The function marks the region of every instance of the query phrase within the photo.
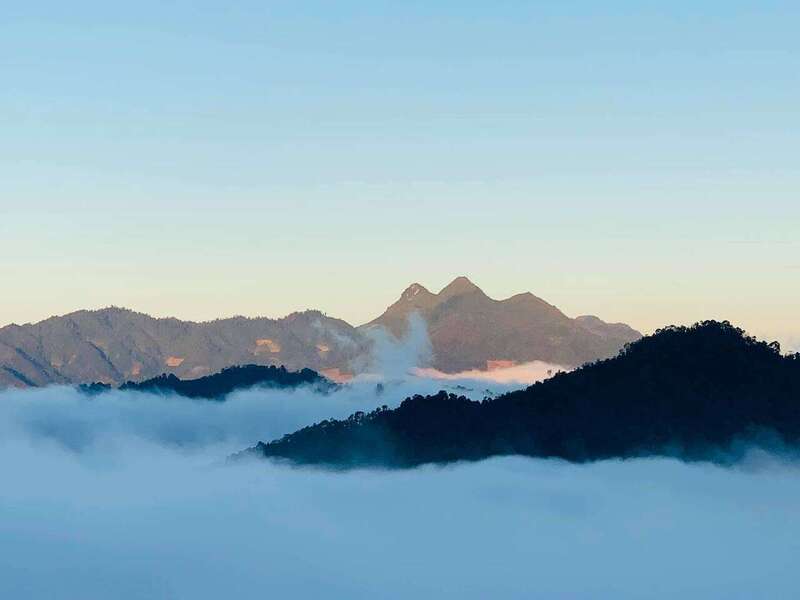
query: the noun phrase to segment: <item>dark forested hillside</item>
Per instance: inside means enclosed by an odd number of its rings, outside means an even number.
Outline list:
[[[247,365],[227,368],[216,374],[197,379],[187,380],[180,379],[173,374],[166,374],[141,382],[127,382],[118,389],[168,394],[172,393],[191,398],[222,399],[228,394],[234,391],[254,387],[289,388],[305,385],[312,385],[324,391],[336,386],[313,370],[289,371],[284,367],[253,365]],[[80,387],[89,393],[110,390],[110,385],[97,383]]]
[[[249,450],[248,454],[287,459],[299,463],[338,466],[376,466],[407,467],[424,463],[479,459],[495,455],[515,454],[583,461],[615,457],[674,455],[689,459],[732,460],[737,442],[752,439],[792,445],[800,443],[800,355],[782,356],[778,345],[758,341],[728,323],[709,321],[690,327],[669,327],[629,345],[615,358],[592,364],[496,399],[477,402],[441,392],[434,396],[408,398],[395,410],[382,408],[368,414],[358,413],[343,421],[325,421]]]

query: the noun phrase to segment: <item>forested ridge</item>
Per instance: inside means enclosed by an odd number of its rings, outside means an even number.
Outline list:
[[[416,396],[406,399],[395,410],[382,407],[370,413],[356,413],[344,420],[327,420],[268,443],[260,443],[243,454],[287,459],[297,463],[342,467],[365,466],[403,467],[514,454],[585,461],[616,457],[670,455],[690,459],[735,460],[739,442],[757,440],[762,443],[794,446],[800,444],[800,354],[782,355],[778,344],[759,341],[725,321],[706,321],[690,327],[668,327],[626,346],[617,357],[597,362],[497,398],[476,401],[443,392],[430,396]]]

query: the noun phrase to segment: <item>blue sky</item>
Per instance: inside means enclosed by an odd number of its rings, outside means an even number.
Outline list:
[[[5,282],[0,323],[29,321],[79,308],[119,304],[149,312],[201,319],[238,313],[277,316],[310,305],[358,323],[374,317],[412,280],[437,289],[457,274],[466,274],[497,298],[528,289],[574,314],[593,313],[647,330],[667,323],[726,317],[763,336],[800,339],[800,110],[800,4],[787,2],[371,2],[205,2],[37,2],[0,8],[0,277]]]

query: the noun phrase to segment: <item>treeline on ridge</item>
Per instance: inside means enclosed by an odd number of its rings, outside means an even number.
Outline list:
[[[218,373],[196,379],[183,380],[172,374],[165,374],[140,382],[128,382],[120,386],[119,390],[124,390],[168,394],[175,394],[191,398],[200,398],[220,400],[233,391],[250,388],[254,386],[276,388],[292,388],[304,385],[312,385],[323,392],[336,387],[334,383],[309,368],[291,372],[282,366],[243,365],[226,368]],[[85,392],[96,393],[113,389],[110,385],[97,383],[79,387]]]

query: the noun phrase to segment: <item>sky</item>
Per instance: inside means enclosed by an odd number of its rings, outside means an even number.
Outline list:
[[[401,2],[142,1],[134,3],[78,2],[3,3],[0,16],[0,324],[29,322],[79,309],[118,305],[158,315],[205,319],[237,314],[277,316],[312,307],[359,325],[375,317],[413,281],[437,291],[457,275],[467,275],[494,298],[529,290],[573,316],[588,313],[650,331],[662,325],[720,317],[800,349],[800,50],[800,6],[796,2],[742,1]]]

